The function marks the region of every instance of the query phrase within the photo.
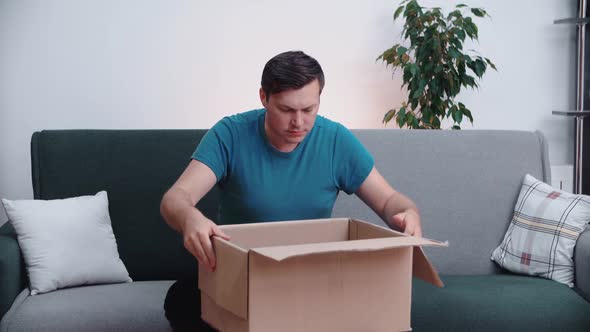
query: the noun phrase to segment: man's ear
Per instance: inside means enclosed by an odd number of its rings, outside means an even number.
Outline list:
[[[267,105],[266,95],[264,91],[261,86],[261,88],[259,90],[259,94],[262,105],[263,105],[266,109]]]

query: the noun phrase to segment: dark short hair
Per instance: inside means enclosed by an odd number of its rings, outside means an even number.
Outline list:
[[[323,72],[321,67],[317,60],[301,51],[288,51],[275,56],[267,62],[263,70],[261,82],[261,86],[266,95],[267,101],[271,94],[279,93],[286,90],[293,89],[299,89],[317,79],[320,86],[320,93],[322,92],[325,81]]]

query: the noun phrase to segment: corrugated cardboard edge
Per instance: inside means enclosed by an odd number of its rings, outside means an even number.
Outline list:
[[[349,219],[349,240],[364,239],[368,239],[388,237],[405,237],[409,236],[409,235],[378,225],[365,221],[357,219]]]
[[[252,248],[302,244],[305,243],[315,243],[324,242],[343,241],[348,239],[349,219],[340,218],[338,219],[323,219],[286,222],[279,221],[273,222],[238,225],[228,225],[220,226],[221,229],[232,238],[231,242],[245,250]]]
[[[213,273],[206,268],[201,266],[199,269],[199,289],[204,293],[215,303],[224,309],[243,319],[247,320],[248,316],[248,252],[241,248],[233,244],[218,237],[213,237],[213,243],[216,256],[216,268]]]
[[[230,232],[234,229],[250,228],[265,227],[275,227],[280,228],[292,223],[296,223],[300,225],[314,225],[319,223],[332,222],[340,222],[349,221],[351,218],[345,218],[342,217],[338,218],[323,218],[315,219],[293,220],[278,221],[262,222],[255,222],[249,223],[235,224],[221,225],[219,226],[222,230]]]
[[[414,246],[445,246],[444,243],[423,238],[413,237],[390,237],[371,239],[356,240],[333,242],[283,246],[256,248],[251,249],[252,252],[278,262],[292,258],[325,253],[349,252],[362,251],[375,251]]]

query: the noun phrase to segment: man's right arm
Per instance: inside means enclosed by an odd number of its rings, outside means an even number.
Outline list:
[[[208,166],[197,160],[192,160],[182,174],[173,186],[165,193],[161,202],[160,211],[167,224],[182,234],[185,248],[194,256],[198,259],[200,263],[214,270],[215,266],[215,256],[210,238],[214,235],[219,236],[229,241],[228,236],[222,232],[214,222],[204,216],[195,206],[197,202],[209,192],[216,182],[216,175]]]

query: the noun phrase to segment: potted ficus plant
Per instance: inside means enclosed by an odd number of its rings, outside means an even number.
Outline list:
[[[389,110],[382,119],[385,124],[394,119],[400,128],[423,129],[440,129],[442,120],[449,118],[453,121],[452,129],[460,129],[461,122],[467,117],[473,124],[472,112],[465,105],[456,99],[462,87],[478,88],[478,82],[489,67],[496,69],[495,65],[488,58],[484,58],[474,51],[466,51],[463,47],[466,39],[478,41],[478,29],[471,16],[482,17],[489,16],[483,8],[472,8],[460,3],[449,14],[444,14],[441,8],[425,8],[420,6],[416,0],[403,0],[394,13],[394,21],[401,17],[405,20],[402,32],[402,41],[409,41],[409,47],[397,43],[376,58],[394,67],[394,72],[399,69],[402,73],[403,86],[407,87],[407,99],[397,108]]]

